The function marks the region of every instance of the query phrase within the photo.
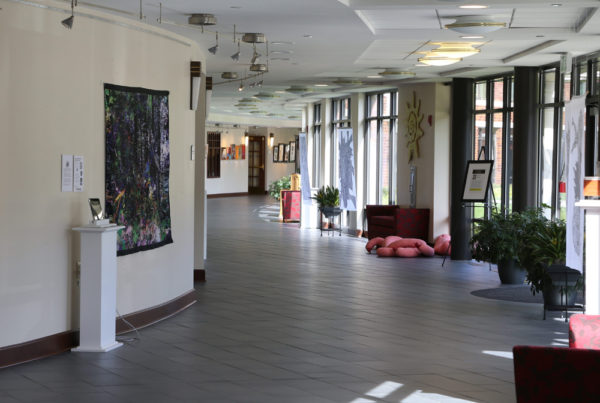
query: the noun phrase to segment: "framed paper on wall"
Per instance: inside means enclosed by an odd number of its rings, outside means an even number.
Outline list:
[[[290,150],[289,161],[291,162],[295,162],[296,160],[296,141],[292,141],[291,143],[290,141]]]
[[[221,160],[226,160],[227,158],[227,149],[226,147],[222,147],[221,150]]]
[[[273,162],[278,162],[279,160],[279,147],[273,147]]]
[[[488,189],[490,185],[492,169],[494,161],[492,160],[468,160],[465,176],[462,201],[465,202],[486,202],[488,194]]]
[[[284,162],[289,162],[290,152],[290,146],[289,144],[285,144],[284,150]]]
[[[279,157],[278,161],[280,162],[284,162],[285,144],[281,143],[278,145],[279,151]]]

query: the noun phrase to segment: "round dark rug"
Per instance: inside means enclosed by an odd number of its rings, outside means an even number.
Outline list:
[[[534,303],[543,304],[543,298],[541,293],[532,294],[529,285],[501,285],[500,287],[496,288],[478,290],[470,292],[472,295],[484,298],[508,301],[530,303]],[[577,303],[583,303],[583,297],[581,292],[578,292]]]

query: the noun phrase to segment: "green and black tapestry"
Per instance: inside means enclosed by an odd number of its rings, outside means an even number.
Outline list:
[[[118,232],[117,244],[117,256],[125,255],[162,246],[172,242],[169,196],[169,124],[168,91],[159,91],[105,84],[104,89],[106,151],[105,182],[106,214],[113,222],[126,227]]]

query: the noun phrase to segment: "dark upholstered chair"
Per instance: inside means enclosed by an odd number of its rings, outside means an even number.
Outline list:
[[[429,233],[429,218],[430,214],[429,209],[403,208],[396,205],[366,205],[366,214],[368,226],[368,238],[385,237],[392,235],[399,236],[405,238],[414,238],[423,240],[427,242]]]
[[[598,379],[600,372],[600,350],[554,347],[532,346],[515,346],[513,349],[516,395],[518,403],[539,402],[582,402],[597,401],[600,397],[600,383]]]

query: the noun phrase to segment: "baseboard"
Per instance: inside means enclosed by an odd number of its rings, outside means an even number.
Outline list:
[[[194,272],[194,282],[206,282],[206,273],[204,269],[195,269]]]
[[[238,193],[229,193],[215,194],[211,194],[207,195],[207,199],[217,198],[230,197],[236,197],[247,196],[250,194],[247,192],[242,192]]]
[[[75,331],[71,330],[51,335],[37,339],[13,345],[0,348],[0,368],[16,365],[62,353],[71,349],[79,345],[79,331]],[[187,308],[196,302],[196,297],[195,290],[191,290],[182,295],[162,304],[126,315],[121,318],[116,318],[116,334],[128,333],[131,329],[125,320],[137,328],[142,328],[158,322],[176,314]]]
[[[79,331],[66,331],[22,343],[0,348],[0,368],[6,367],[31,361],[47,357],[67,351],[79,344]]]
[[[116,320],[116,334],[126,333],[132,330],[129,324],[124,321],[126,321],[138,329],[151,325],[178,313],[187,308],[196,302],[196,297],[195,290],[190,290],[190,291],[182,295],[162,304],[122,316]]]

